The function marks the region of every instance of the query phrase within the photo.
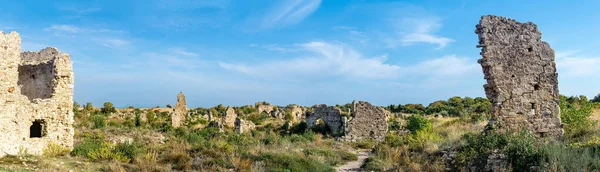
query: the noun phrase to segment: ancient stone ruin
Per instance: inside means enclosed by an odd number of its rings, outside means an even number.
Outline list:
[[[225,126],[232,128],[235,127],[235,123],[236,119],[238,116],[235,112],[235,111],[232,107],[228,106],[226,110],[226,114],[225,115],[222,119],[221,123]]]
[[[184,94],[180,92],[177,96],[177,102],[173,110],[173,112],[171,116],[171,120],[172,126],[176,128],[182,126],[186,119],[187,115],[186,101],[185,96]]]
[[[21,151],[25,151],[30,154],[40,155],[49,143],[54,143],[72,149],[74,132],[73,124],[74,120],[73,105],[74,76],[69,54],[59,52],[56,48],[46,48],[38,52],[21,52],[21,39],[18,33],[14,32],[7,34],[0,31],[0,156],[17,154]]]
[[[236,133],[242,134],[254,129],[255,128],[255,124],[251,121],[246,121],[239,118],[236,118],[234,123],[235,127],[235,129],[234,127]]]
[[[265,113],[270,114],[275,108],[275,106],[269,105],[263,102],[259,102],[255,103],[256,108],[259,114],[260,113],[265,112]]]
[[[385,137],[388,131],[388,126],[387,119],[388,113],[382,107],[374,106],[367,102],[360,101],[357,103],[353,102],[352,119],[348,121],[345,129],[345,133],[344,139],[351,141],[356,141],[368,138],[371,138],[378,141],[382,141]]]
[[[353,107],[351,111],[352,114],[350,120],[348,117],[341,115],[341,110],[334,106],[328,106],[324,104],[313,106],[314,112],[305,118],[308,127],[313,127],[317,125],[317,121],[321,120],[329,129],[333,135],[341,136],[342,140],[354,142],[370,138],[379,141],[384,139],[388,131],[387,115],[386,110],[381,107],[374,106],[367,102],[360,101],[357,103],[353,101]]]
[[[333,135],[343,135],[344,133],[343,122],[341,114],[341,110],[334,106],[328,106],[325,104],[322,104],[318,105],[314,105],[313,108],[314,112],[311,114],[306,118],[306,122],[308,127],[313,127],[317,125],[317,121],[319,120],[323,121],[324,124],[327,125]]]
[[[563,134],[560,117],[559,102],[559,96],[557,74],[554,59],[554,52],[546,42],[541,41],[541,34],[534,23],[520,23],[514,20],[503,17],[488,15],[482,17],[475,32],[479,37],[479,45],[482,49],[482,58],[477,62],[481,64],[487,83],[484,87],[488,100],[492,101],[490,127],[501,133],[508,131],[518,131],[524,129],[528,130],[540,137],[549,137],[560,138]]]

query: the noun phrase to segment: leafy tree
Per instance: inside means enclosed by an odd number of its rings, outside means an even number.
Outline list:
[[[80,104],[75,101],[73,103],[73,108],[75,111],[79,110],[80,106],[81,108]]]
[[[577,97],[573,96],[567,97],[563,95],[560,95],[560,99],[561,117],[562,122],[568,125],[568,128],[574,129],[575,128],[583,128],[592,126],[592,122],[589,118],[594,109],[594,105],[588,102],[584,96]]]
[[[600,94],[599,94],[595,96],[591,101],[592,102],[600,102]]]
[[[116,112],[116,108],[115,110],[114,105],[110,102],[106,102],[103,104],[103,108],[101,108],[101,112],[105,114],[108,114]]]
[[[173,107],[169,104],[167,104],[166,106],[167,108],[171,108]]]
[[[84,111],[89,112],[93,112],[94,110],[94,106],[93,108],[92,102],[87,102],[84,108]]]

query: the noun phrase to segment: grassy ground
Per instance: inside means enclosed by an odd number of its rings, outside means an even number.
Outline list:
[[[222,132],[214,128],[204,128],[209,125],[206,120],[194,115],[183,128],[171,128],[168,116],[157,112],[151,121],[142,121],[137,117],[107,117],[97,113],[77,113],[76,118],[75,148],[71,151],[56,145],[49,146],[44,152],[44,156],[34,156],[24,153],[17,156],[7,156],[0,159],[0,171],[232,171],[334,171],[335,167],[357,159],[355,153],[359,150],[372,150],[362,169],[376,171],[443,171],[448,168],[459,171],[464,171],[466,166],[477,165],[477,159],[485,160],[492,150],[502,150],[512,165],[518,168],[528,168],[532,166],[543,166],[545,171],[569,171],[581,169],[589,171],[600,168],[600,159],[596,150],[600,150],[600,138],[599,124],[593,121],[600,120],[600,110],[596,108],[587,118],[593,126],[579,127],[575,124],[566,125],[566,136],[563,142],[542,143],[536,142],[527,135],[481,135],[487,122],[487,117],[474,114],[457,117],[445,117],[408,115],[390,120],[390,131],[384,141],[379,143],[369,140],[353,143],[339,142],[332,137],[317,130],[308,129],[304,123],[291,124],[273,118],[264,118],[259,114],[247,117],[259,123],[256,129],[248,133],[238,134],[227,128]],[[455,157],[449,163],[447,156],[451,154]]]

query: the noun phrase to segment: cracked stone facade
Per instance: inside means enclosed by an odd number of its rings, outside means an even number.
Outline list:
[[[358,103],[354,102],[353,103],[352,119],[348,120],[346,126],[346,133],[344,139],[351,141],[356,141],[364,139],[371,138],[378,141],[382,141],[387,134],[388,130],[387,115],[386,110],[378,106],[374,106],[367,102],[359,101]]]
[[[172,126],[175,128],[182,126],[185,121],[186,121],[187,113],[186,101],[185,96],[184,94],[180,92],[177,96],[177,102],[175,106],[172,114],[171,117]]]
[[[479,37],[479,45],[482,57],[478,62],[482,67],[485,78],[488,82],[483,86],[488,99],[492,102],[490,127],[501,133],[508,131],[528,130],[540,137],[547,137],[562,138],[563,132],[560,117],[558,83],[553,50],[548,43],[541,41],[541,34],[534,22],[520,23],[512,19],[492,15],[482,16],[475,32]]]
[[[46,48],[38,52],[21,52],[21,38],[17,32],[6,33],[0,32],[0,157],[8,154],[13,155],[17,154],[21,151],[36,155],[41,155],[45,147],[52,142],[72,150],[74,131],[73,125],[74,119],[73,104],[74,75],[69,54],[59,52],[56,48]]]

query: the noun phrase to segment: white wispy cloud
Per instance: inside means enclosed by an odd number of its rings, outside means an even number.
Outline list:
[[[262,28],[269,28],[296,24],[303,20],[315,11],[320,7],[321,0],[291,0],[289,1],[279,1],[280,3],[273,8],[262,20]]]
[[[556,58],[556,62],[558,73],[562,76],[567,76],[571,77],[576,76],[594,76],[600,73],[600,60],[600,56],[583,56],[577,55],[578,51],[565,51],[563,52],[558,52],[555,54]]]
[[[308,42],[310,43],[297,44],[298,51],[314,52],[313,56],[301,58],[294,58],[286,60],[273,61],[256,64],[248,64],[219,62],[220,66],[225,69],[241,73],[258,78],[308,78],[341,77],[356,79],[399,79],[407,77],[419,77],[424,76],[433,78],[463,75],[469,73],[473,73],[479,69],[477,63],[466,58],[462,58],[452,55],[430,60],[423,61],[412,65],[403,66],[386,63],[388,56],[387,54],[375,57],[366,57],[353,49],[342,44],[335,44],[324,42]]]
[[[66,34],[82,34],[101,33],[123,33],[123,31],[114,30],[106,29],[96,29],[81,27],[73,25],[63,24],[55,24],[45,28],[44,27],[44,31],[53,32],[57,35]]]
[[[423,43],[436,44],[438,45],[437,50],[446,47],[450,43],[454,42],[454,40],[449,38],[443,37],[435,34],[442,26],[438,17],[412,17],[408,18],[403,18],[395,24],[400,39],[392,39],[388,40],[390,46],[393,47],[399,44],[403,46],[409,46],[416,43]]]
[[[315,53],[313,57],[299,58],[248,65],[244,64],[235,64],[222,62],[218,62],[222,68],[238,72],[257,77],[304,77],[313,76],[316,78],[322,77],[339,76],[362,78],[381,78],[390,77],[396,74],[398,67],[393,65],[386,64],[379,58],[367,58],[350,48],[340,45],[332,44],[324,42],[311,42],[297,45],[298,50],[306,51]]]
[[[192,52],[185,50],[187,49],[181,48],[172,48],[171,50],[174,54],[187,57],[198,57],[199,55],[199,54]]]
[[[95,39],[98,43],[106,47],[114,49],[123,49],[127,48],[130,44],[131,42],[127,40],[116,38],[98,38],[96,39]]]

